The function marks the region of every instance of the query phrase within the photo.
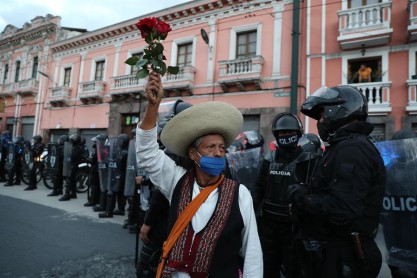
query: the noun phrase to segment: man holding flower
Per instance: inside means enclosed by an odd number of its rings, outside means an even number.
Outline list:
[[[165,264],[161,266],[157,277],[263,277],[262,253],[251,196],[247,188],[233,180],[224,177],[226,148],[232,143],[242,127],[243,117],[235,107],[221,102],[210,102],[194,105],[172,118],[163,129],[161,136],[162,142],[171,152],[194,162],[189,170],[179,166],[158,148],[156,122],[163,91],[160,74],[151,71],[145,90],[148,102],[143,120],[137,127],[137,159],[139,166],[147,172],[151,180],[160,190],[170,202],[170,214],[169,221],[172,228],[170,235],[164,245],[162,260]]]

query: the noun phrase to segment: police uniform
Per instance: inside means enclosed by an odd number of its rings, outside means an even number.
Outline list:
[[[379,219],[385,187],[385,169],[383,161],[378,151],[368,137],[373,129],[373,125],[365,121],[367,117],[367,101],[361,92],[350,86],[341,86],[331,88],[323,87],[311,95],[302,105],[301,112],[317,120],[317,126],[321,138],[329,144],[313,175],[308,188],[304,188],[298,185],[294,185],[289,189],[288,194],[297,210],[300,221],[300,228],[297,238],[297,258],[302,277],[377,277],[382,263],[381,254],[374,240],[379,223]]]

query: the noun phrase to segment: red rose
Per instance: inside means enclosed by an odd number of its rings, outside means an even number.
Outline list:
[[[160,39],[165,39],[170,31],[172,30],[169,24],[165,23],[166,22],[160,21],[158,20],[156,25],[154,29],[156,33],[157,34],[155,35],[160,37]]]
[[[145,38],[149,36],[149,34],[153,32],[156,25],[157,25],[158,21],[156,18],[152,17],[149,18],[145,18],[138,21],[139,22],[135,24],[138,29],[140,30],[142,39],[143,38]]]

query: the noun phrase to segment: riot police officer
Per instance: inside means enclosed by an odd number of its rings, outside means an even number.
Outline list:
[[[294,234],[292,229],[293,225],[290,218],[289,201],[286,195],[286,191],[288,186],[296,182],[295,171],[298,160],[303,151],[298,142],[303,132],[303,128],[300,120],[296,115],[289,113],[280,113],[274,119],[272,123],[272,132],[278,144],[278,149],[270,152],[265,156],[258,179],[255,185],[253,198],[255,210],[262,204],[261,241],[264,259],[264,277],[280,277],[281,266],[284,266],[287,278],[292,276],[292,270],[290,256]]]
[[[296,241],[298,266],[304,277],[377,277],[381,267],[382,259],[381,254],[374,240],[378,227],[386,179],[384,163],[377,149],[368,137],[373,129],[372,124],[366,122],[368,111],[367,101],[365,97],[357,88],[350,86],[322,87],[306,99],[302,105],[301,112],[317,121],[317,128],[321,139],[329,144],[312,177],[308,187],[297,184],[290,186],[287,193],[298,214],[300,226]]]
[[[69,142],[69,135],[61,135],[58,140],[58,144],[52,143],[48,144],[48,164],[49,162],[48,168],[51,172],[52,179],[53,185],[53,191],[46,196],[58,196],[63,194],[63,187],[64,181],[63,172],[64,146],[65,142]]]
[[[29,168],[29,183],[28,187],[23,190],[32,190],[37,189],[37,182],[36,173],[39,168],[40,164],[40,157],[44,149],[44,146],[42,142],[42,137],[39,135],[35,135],[32,139],[30,151],[31,152],[30,156],[32,161]]]
[[[74,134],[69,137],[69,142],[65,142],[64,147],[64,156],[63,175],[66,179],[65,191],[63,196],[58,201],[67,201],[73,198],[77,198],[76,191],[76,178],[78,170],[78,166],[81,162],[83,157],[84,152],[84,148],[81,143],[81,138],[78,134]]]
[[[0,147],[0,156],[1,154],[0,161],[0,182],[4,182],[7,181],[6,178],[6,167],[7,149],[8,143],[12,141],[12,135],[10,131],[8,130],[4,130],[1,136]]]
[[[92,207],[94,212],[99,212],[107,210],[106,209],[107,196],[108,174],[108,169],[107,162],[109,149],[108,148],[107,139],[108,141],[107,135],[97,135],[96,138],[97,162],[97,168],[99,176],[100,193],[99,204]]]
[[[106,207],[104,212],[98,214],[99,218],[109,218],[113,217],[114,212],[113,211],[115,207],[116,203],[116,199],[120,188],[120,180],[121,176],[118,157],[121,150],[121,145],[118,136],[114,137],[110,137],[107,141],[108,147],[109,148],[107,160],[108,174],[106,203]],[[127,158],[127,151],[126,156]]]
[[[8,155],[6,161],[6,169],[8,172],[8,182],[4,185],[7,186],[20,185],[23,173],[22,170],[22,162],[24,142],[24,138],[22,136],[18,136],[13,139],[13,142],[8,143],[8,152],[7,150]]]
[[[90,207],[99,204],[100,194],[100,185],[98,168],[97,151],[97,137],[101,135],[98,135],[90,140],[93,141],[92,148],[92,150],[89,156],[88,162],[91,164],[90,169],[89,176],[90,188],[87,202],[83,206]]]
[[[8,144],[11,140],[12,139],[11,132],[7,130],[5,132],[4,130],[1,137],[0,148],[0,156],[1,154],[0,161],[0,182],[6,182],[6,174],[5,176],[6,170],[5,165],[7,156]]]
[[[126,198],[124,193],[126,173],[127,162],[129,143],[129,136],[126,134],[120,134],[118,137],[118,142],[117,142],[119,150],[120,150],[117,156],[117,163],[119,170],[120,174],[119,187],[117,193],[117,209],[112,212],[116,215],[124,215],[126,204]]]

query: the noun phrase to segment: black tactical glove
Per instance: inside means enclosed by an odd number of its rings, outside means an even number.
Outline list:
[[[286,192],[287,197],[290,202],[290,203],[294,203],[298,205],[299,205],[301,198],[308,193],[308,191],[307,189],[304,185],[300,184],[291,184],[293,185],[289,185]]]

